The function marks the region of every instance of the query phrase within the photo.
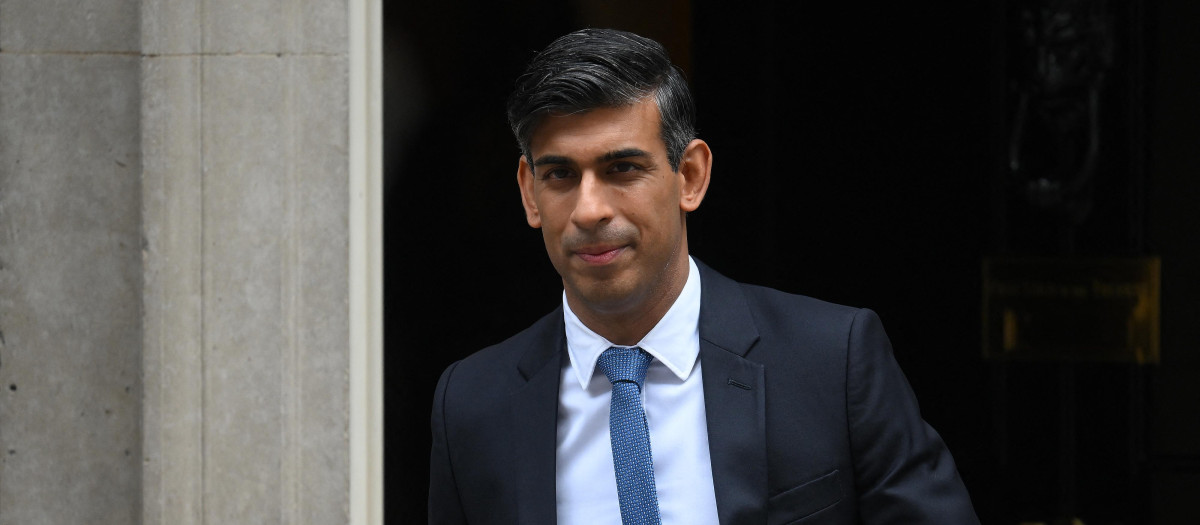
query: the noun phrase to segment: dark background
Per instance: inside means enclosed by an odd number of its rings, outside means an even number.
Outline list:
[[[385,300],[386,520],[392,524],[424,522],[431,397],[438,375],[448,364],[526,327],[560,302],[561,283],[546,257],[539,232],[526,227],[515,180],[518,151],[504,119],[504,102],[512,82],[535,51],[569,30],[590,26],[628,29],[662,41],[691,81],[699,112],[699,132],[715,152],[714,178],[703,206],[688,219],[692,255],[732,278],[878,311],[928,420],[947,441],[984,524],[1080,516],[1087,524],[1200,522],[1200,417],[1200,321],[1200,229],[1195,208],[1200,189],[1200,2],[1113,2],[1120,38],[1105,129],[1109,177],[1123,183],[1104,186],[1082,253],[1162,256],[1162,365],[989,363],[981,357],[981,262],[985,256],[1021,253],[1019,229],[1037,226],[1018,222],[1004,206],[1003,172],[1010,122],[1011,55],[1004,36],[1011,27],[1008,2],[790,2],[779,5],[676,0],[646,5],[633,1],[530,1],[522,2],[385,2]]]

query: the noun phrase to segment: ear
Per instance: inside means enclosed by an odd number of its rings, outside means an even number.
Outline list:
[[[685,149],[679,165],[678,174],[681,180],[680,205],[681,210],[685,212],[692,212],[698,208],[706,193],[709,184],[712,164],[712,153],[705,141],[698,139],[693,139]]]
[[[528,224],[534,228],[541,228],[541,218],[534,199],[534,180],[532,168],[527,161],[524,155],[520,155],[519,162],[517,180],[520,190],[523,206],[525,210]]]

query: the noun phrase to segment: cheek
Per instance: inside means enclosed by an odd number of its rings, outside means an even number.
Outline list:
[[[537,201],[537,207],[543,231],[550,230],[559,230],[564,220],[564,213],[569,213],[569,210],[565,210],[562,200],[548,199],[544,198]]]
[[[680,209],[679,204],[680,194],[672,186],[659,191],[650,199],[643,203],[638,212],[647,221],[653,221],[659,229],[668,230],[672,229],[679,218]]]
[[[541,224],[540,229],[545,243],[548,249],[552,249],[556,253],[570,221],[569,214],[569,210],[561,206],[561,203],[549,202],[544,202],[540,210],[540,220]]]

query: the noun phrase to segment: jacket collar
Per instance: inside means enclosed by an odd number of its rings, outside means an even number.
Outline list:
[[[700,272],[702,289],[699,327],[701,340],[743,358],[759,338],[759,334],[743,293],[738,283],[724,276],[697,260],[697,266]]]

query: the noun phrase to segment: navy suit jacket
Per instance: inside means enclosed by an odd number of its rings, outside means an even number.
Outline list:
[[[896,363],[880,321],[874,313],[735,282],[698,263],[702,288],[699,330],[706,415],[717,507],[721,524],[898,524],[963,525],[979,523],[952,459],[938,434],[921,419],[914,394]],[[439,379],[433,406],[429,522],[439,524],[552,524],[556,522],[555,470],[559,382],[567,348],[561,306],[522,332],[450,366]]]

